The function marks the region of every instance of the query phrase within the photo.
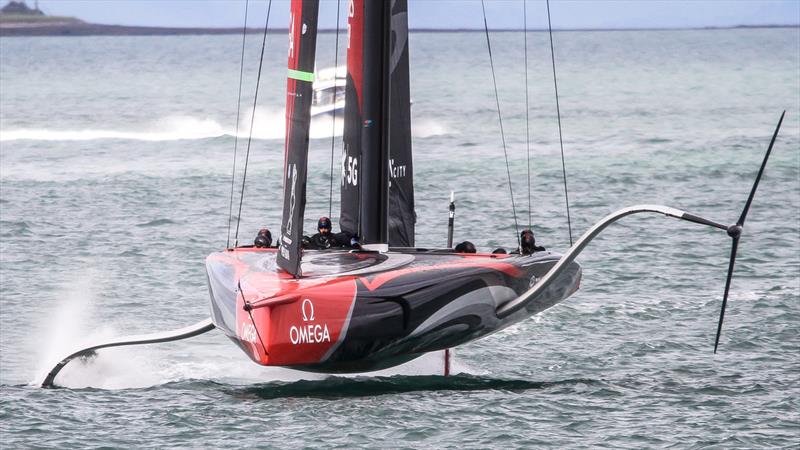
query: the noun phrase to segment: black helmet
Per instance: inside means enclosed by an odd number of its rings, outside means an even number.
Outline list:
[[[460,253],[476,253],[476,249],[474,245],[474,244],[469,241],[464,241],[460,243],[455,247],[455,252]]]
[[[259,231],[254,241],[254,246],[258,248],[266,248],[271,246],[272,240],[271,232],[267,228],[263,228],[259,230]]]
[[[332,226],[331,221],[328,217],[324,216],[318,220],[318,230],[320,230],[324,228],[330,231],[332,230]]]
[[[522,231],[520,236],[521,254],[532,254],[535,249],[535,238],[534,234],[531,229],[527,229]]]

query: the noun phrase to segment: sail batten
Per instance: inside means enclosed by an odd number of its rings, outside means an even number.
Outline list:
[[[300,267],[302,247],[303,226],[306,198],[306,187],[310,115],[313,93],[313,86],[319,0],[292,0],[290,16],[287,83],[286,132],[283,201],[283,213],[277,263],[280,268],[297,277],[301,275]]]

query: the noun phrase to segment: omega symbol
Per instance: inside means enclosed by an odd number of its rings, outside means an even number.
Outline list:
[[[314,308],[313,304],[310,299],[304,299],[302,306],[302,310],[303,320],[307,322],[310,321],[314,321],[315,317],[314,316]]]

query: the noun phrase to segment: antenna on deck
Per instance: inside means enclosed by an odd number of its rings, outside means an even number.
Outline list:
[[[454,220],[455,210],[454,195],[454,191],[451,191],[449,209],[448,227],[447,248],[453,248],[453,240]]]

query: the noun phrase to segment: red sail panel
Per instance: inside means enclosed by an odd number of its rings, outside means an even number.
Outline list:
[[[285,164],[284,168],[283,213],[277,263],[280,268],[296,277],[301,275],[300,267],[302,247],[303,221],[306,199],[306,186],[310,117],[313,93],[314,67],[317,31],[317,24],[319,0],[292,0],[289,29],[286,122]]]
[[[352,85],[358,100],[357,104],[360,111],[362,104],[362,100],[363,58],[363,26],[364,0],[350,0],[348,8],[348,35],[347,58],[347,76],[352,78]]]

